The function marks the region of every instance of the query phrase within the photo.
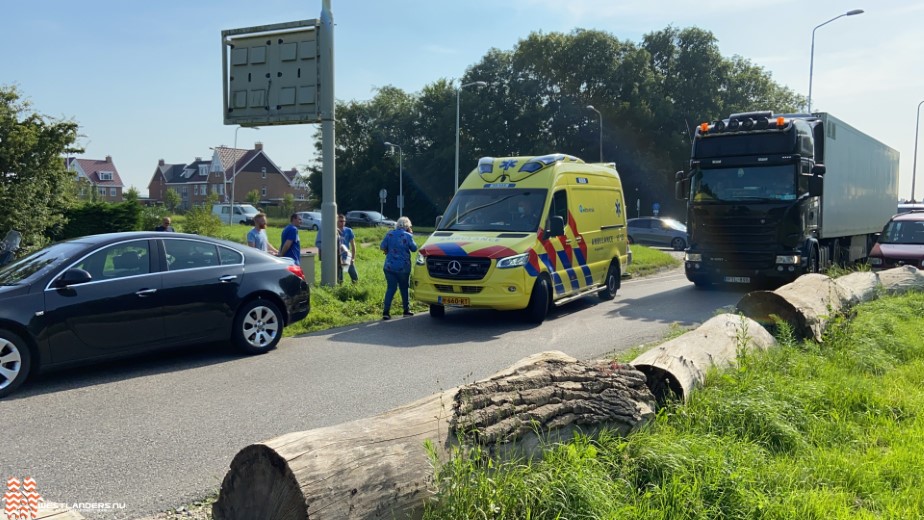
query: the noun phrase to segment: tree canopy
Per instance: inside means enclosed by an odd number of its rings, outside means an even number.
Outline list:
[[[668,28],[645,35],[640,43],[625,41],[603,31],[578,29],[568,34],[534,32],[509,51],[492,49],[457,82],[439,78],[413,95],[391,86],[379,89],[373,100],[338,102],[336,144],[337,203],[340,211],[377,208],[379,189],[386,188],[389,194],[384,213],[397,218],[398,158],[387,153],[386,141],[401,145],[406,213],[415,221],[430,222],[445,208],[454,191],[456,95],[460,102],[460,180],[471,171],[480,156],[541,155],[560,151],[596,163],[600,155],[600,118],[586,106],[591,105],[603,115],[603,161],[615,162],[625,185],[626,199],[634,215],[635,199],[640,199],[644,214],[653,202],[660,202],[663,213],[683,214],[673,195],[674,172],[688,166],[691,129],[700,122],[725,117],[734,112],[767,109],[779,112],[795,111],[804,101],[800,95],[775,83],[765,69],[740,56],[722,57],[713,34],[700,28]],[[316,164],[310,168],[309,184],[313,193],[322,193],[320,165],[321,142],[318,133]],[[472,86],[457,92],[458,85],[477,81],[488,82],[484,87]]]
[[[22,247],[27,250],[43,246],[65,223],[65,212],[73,203],[75,196],[74,174],[66,170],[63,158],[66,154],[81,152],[72,148],[78,136],[78,126],[76,122],[55,119],[33,112],[29,101],[23,99],[15,87],[0,86],[0,208],[0,235],[10,229],[17,229],[23,236]]]

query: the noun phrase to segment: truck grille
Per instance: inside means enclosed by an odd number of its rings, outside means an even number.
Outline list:
[[[446,256],[428,256],[426,262],[429,275],[433,278],[456,280],[480,280],[484,278],[488,271],[491,265],[491,260],[487,258],[459,257]]]
[[[704,255],[704,259],[709,265],[720,266],[724,266],[728,269],[732,270],[752,270],[769,269],[774,267],[775,257],[774,253],[723,251],[721,252],[711,252]]]
[[[777,239],[776,231],[778,227],[778,219],[765,216],[750,216],[744,215],[724,216],[698,215],[696,223],[698,229],[694,229],[694,235],[709,237],[709,246],[726,247],[757,246],[758,249],[769,246],[775,243]]]

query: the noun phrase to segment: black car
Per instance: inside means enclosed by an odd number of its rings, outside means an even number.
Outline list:
[[[276,348],[284,327],[306,317],[310,308],[309,288],[299,265],[232,242],[181,233],[130,232],[89,236],[57,243],[0,268],[0,398],[14,391],[30,373],[168,347],[228,339],[247,354],[259,354]]]
[[[351,227],[385,227],[394,228],[395,224],[394,220],[389,219],[377,211],[360,211],[350,211],[346,213],[346,226]]]

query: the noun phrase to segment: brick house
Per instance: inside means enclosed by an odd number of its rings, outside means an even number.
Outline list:
[[[235,202],[245,202],[248,193],[252,190],[258,190],[262,201],[274,201],[281,200],[285,194],[293,191],[290,179],[264,152],[262,143],[257,142],[254,149],[238,149],[222,146],[214,147],[211,159],[196,158],[191,164],[169,164],[161,159],[148,186],[150,199],[164,201],[164,192],[168,189],[174,189],[180,196],[181,202],[180,207],[186,209],[204,203],[208,194],[215,193],[222,202],[230,201],[232,190],[232,178],[236,175],[233,189]]]
[[[65,159],[65,165],[67,170],[75,171],[80,189],[79,195],[83,198],[89,198],[93,196],[86,190],[94,190],[98,200],[110,202],[122,202],[124,185],[111,156],[107,155],[104,160],[73,158],[69,157]]]

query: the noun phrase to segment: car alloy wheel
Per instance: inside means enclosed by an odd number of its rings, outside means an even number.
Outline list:
[[[283,326],[283,318],[276,305],[267,300],[257,299],[249,302],[241,308],[235,321],[234,340],[238,347],[245,352],[251,354],[262,353],[274,349],[281,338]]]
[[[0,398],[11,393],[23,383],[30,371],[31,353],[25,342],[17,334],[4,330],[0,330]]]

